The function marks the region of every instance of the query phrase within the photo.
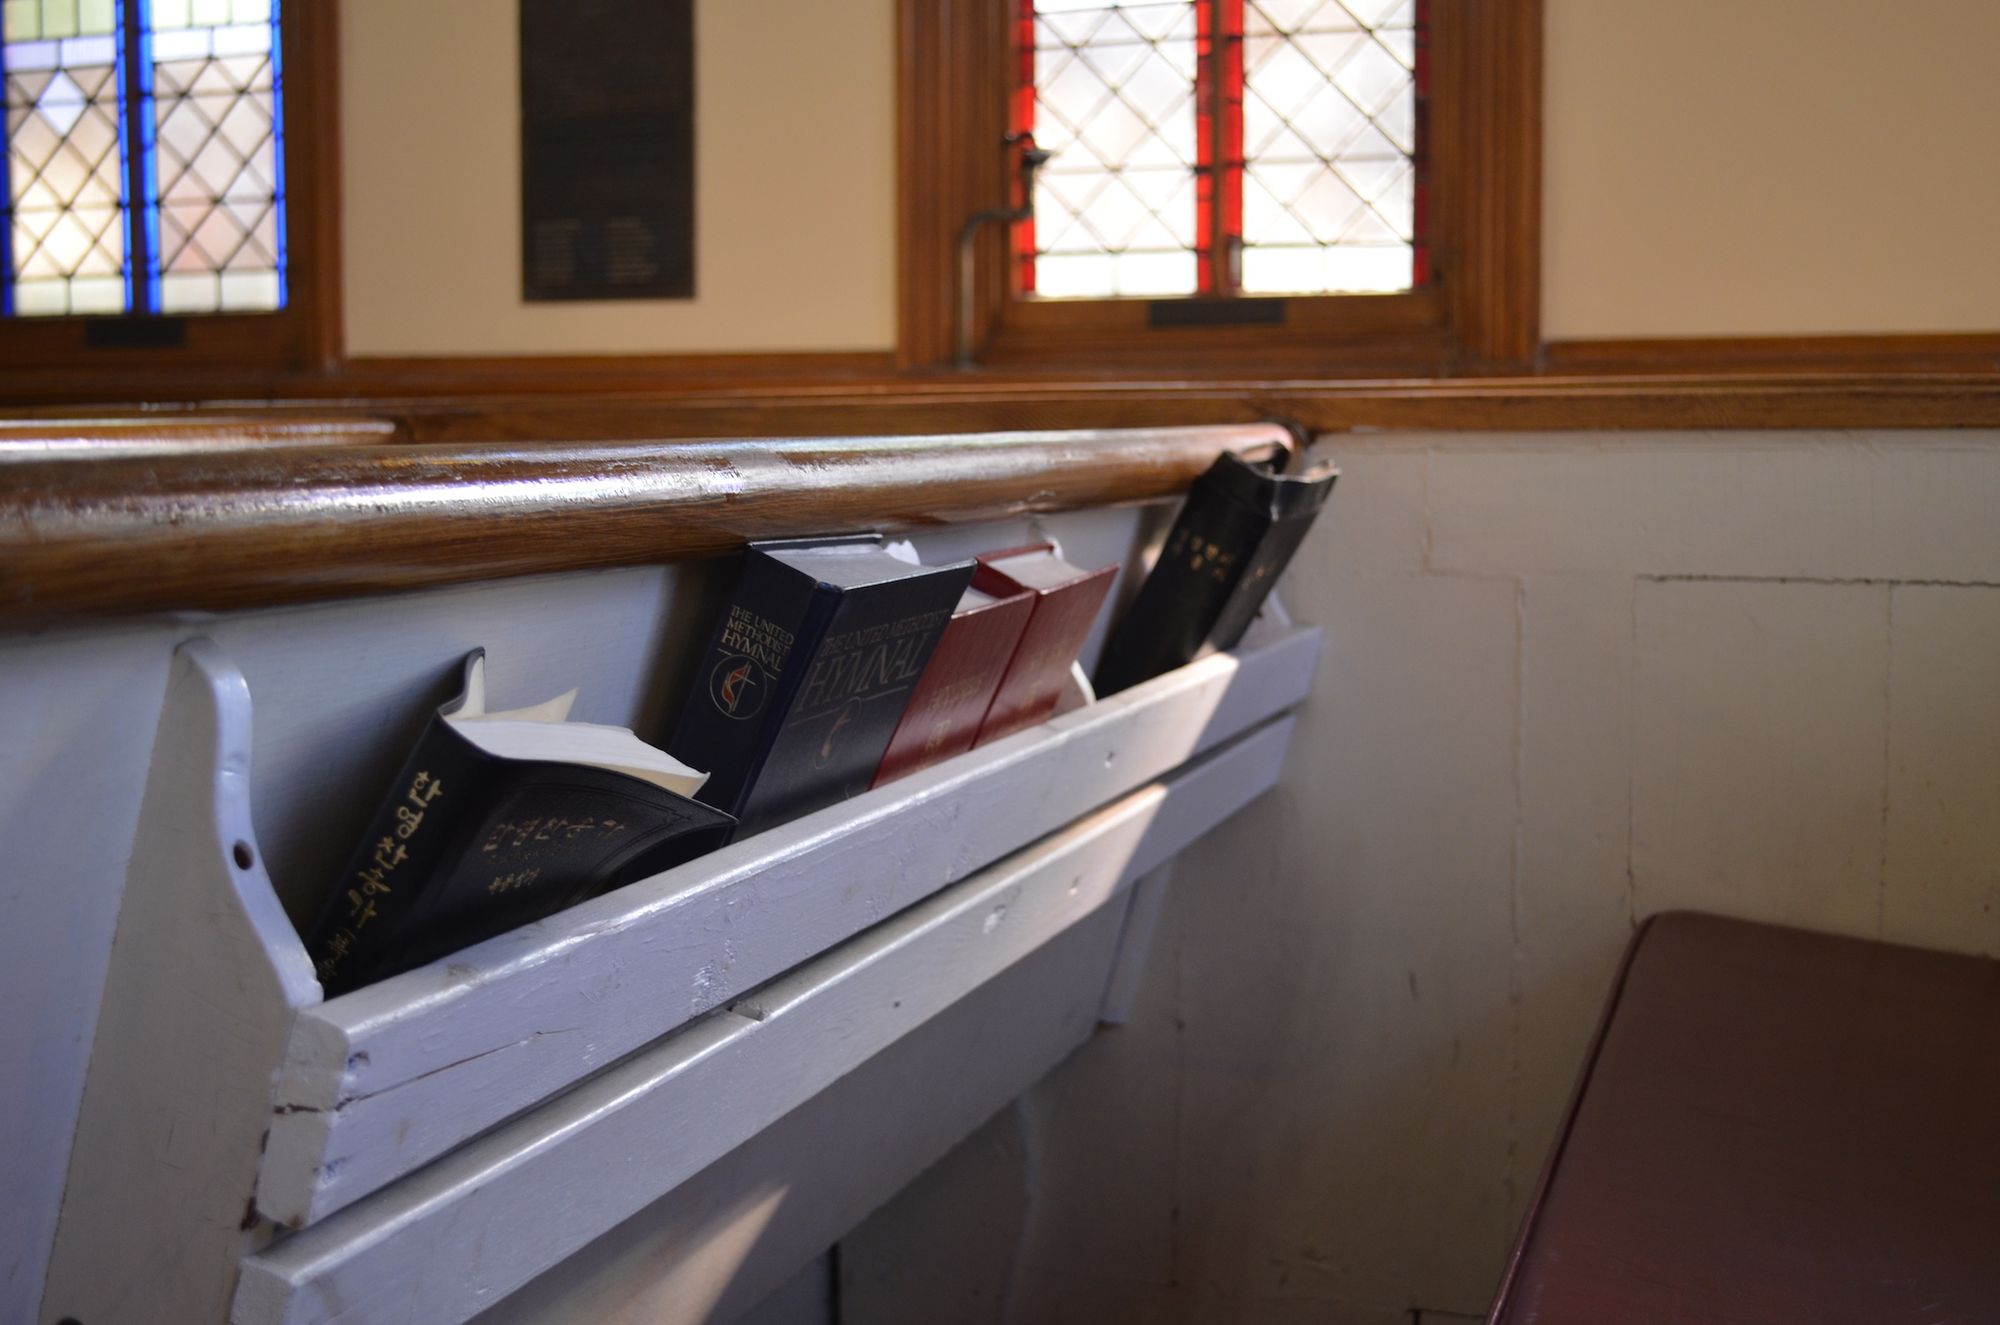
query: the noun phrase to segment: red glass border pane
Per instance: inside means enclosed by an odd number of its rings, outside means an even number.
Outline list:
[[[1235,293],[1237,284],[1233,256],[1242,234],[1243,119],[1242,106],[1244,78],[1243,47],[1244,0],[1197,0],[1196,249],[1199,259],[1198,293],[1206,295]]]
[[[1430,284],[1429,199],[1430,174],[1429,131],[1431,63],[1430,0],[1416,0],[1413,19],[1414,33],[1414,68],[1413,72],[1415,115],[1413,169],[1415,177],[1412,208],[1412,287],[1420,289]]]
[[[1015,23],[1015,78],[1010,117],[1011,131],[1019,136],[1024,147],[1031,144],[1035,125],[1036,81],[1035,0],[1019,0]],[[1034,198],[1031,194],[1025,197],[1012,196],[1013,205],[1027,210],[1027,218],[1012,227],[1012,251],[1017,274],[1017,290],[1030,295],[1036,290],[1036,232],[1034,216]],[[1017,182],[1009,185],[1013,195],[1021,193],[1021,185]],[[1016,181],[1020,178],[1018,170],[1013,177]]]
[[[1198,294],[1224,297],[1240,293],[1245,197],[1246,0],[1190,0],[1196,18],[1195,129],[1195,246]],[[1414,107],[1410,249],[1412,289],[1432,283],[1429,126],[1433,55],[1430,0],[1413,0],[1411,18],[1414,59],[1411,80]],[[1036,0],[1019,0],[1016,14],[1015,79],[1008,120],[1015,134],[1032,136],[1036,111]],[[1030,218],[1013,226],[1011,248],[1017,292],[1036,292],[1036,231],[1031,198],[1020,198],[1015,185],[1014,202],[1029,208]]]
[[[1243,103],[1245,74],[1243,49],[1245,0],[1212,0],[1217,11],[1217,27],[1222,41],[1215,98],[1219,124],[1218,223],[1212,262],[1217,273],[1216,286],[1219,293],[1235,294],[1240,283],[1236,257],[1242,240],[1244,147]]]

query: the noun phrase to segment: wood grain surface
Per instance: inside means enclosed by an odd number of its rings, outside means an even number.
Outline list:
[[[1222,451],[1268,452],[1291,444],[1284,428],[1267,426],[936,437],[517,446],[503,443],[186,450],[175,454],[14,462],[0,500],[0,623],[23,624],[85,615],[210,611],[718,554],[753,538],[857,530],[896,530],[1162,498],[1179,493]]]
[[[1320,433],[1371,430],[1517,431],[1977,427],[2000,426],[2000,373],[1901,373],[1859,373],[1532,377],[1359,380],[1114,379],[1084,375],[1009,378],[996,374],[942,374],[871,383],[713,386],[673,394],[535,400],[495,395],[443,399],[382,395],[361,404],[380,417],[393,418],[416,440],[467,441],[494,439],[567,441],[621,436],[692,437],[925,433],[958,430],[1149,427],[1284,420]]]
[[[159,416],[0,418],[0,462],[60,459],[99,459],[110,455],[169,454],[176,452],[290,446],[328,446],[381,444],[397,440],[402,432],[393,420],[360,415],[263,413],[219,417],[201,414]]]

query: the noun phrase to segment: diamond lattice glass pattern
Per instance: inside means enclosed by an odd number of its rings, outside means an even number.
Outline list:
[[[7,173],[6,261],[12,312],[23,316],[121,312],[125,305],[125,234],[114,18],[109,0],[6,0],[3,51]]]
[[[274,49],[273,0],[152,0],[153,123],[156,157],[151,190],[156,226],[158,308],[165,313],[273,310],[283,305],[283,204],[277,107],[281,89]]]
[[[1408,290],[1413,284],[1416,166],[1416,0],[1247,0],[1245,15],[1244,161],[1241,284],[1246,294],[1372,293]]]
[[[1054,154],[1038,175],[1035,193],[1035,290],[1043,296],[1081,297],[1186,295],[1196,291],[1196,16],[1194,3],[1105,4],[1100,0],[1036,0],[1034,11],[1035,143]]]

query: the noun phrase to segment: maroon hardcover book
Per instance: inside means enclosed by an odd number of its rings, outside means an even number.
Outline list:
[[[922,674],[876,772],[873,787],[970,750],[1035,604],[1033,593],[1009,587],[1005,581],[979,566]]]
[[[1034,608],[980,728],[975,745],[983,745],[1046,720],[1053,713],[1071,667],[1102,606],[1117,571],[1115,566],[1085,572],[1056,557],[1051,544],[1045,543],[979,556],[978,583],[997,584],[1034,594]]]

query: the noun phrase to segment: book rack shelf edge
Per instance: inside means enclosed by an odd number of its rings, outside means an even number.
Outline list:
[[[1317,658],[1318,631],[1274,629],[1269,635],[1043,725],[413,971],[303,1011],[297,1020],[277,1098],[257,1197],[261,1213],[290,1227],[310,1223],[701,1014],[1188,760],[1303,699]]]

